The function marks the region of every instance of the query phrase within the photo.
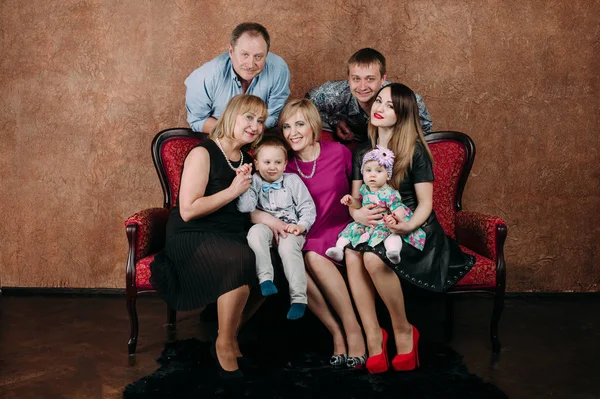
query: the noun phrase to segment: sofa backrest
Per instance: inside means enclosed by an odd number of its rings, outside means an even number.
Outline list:
[[[447,131],[448,132],[435,132],[425,136],[433,156],[434,177],[433,208],[441,225],[449,236],[455,238],[455,222],[456,212],[462,208],[462,195],[475,155],[475,146],[471,139],[464,133]],[[197,133],[185,128],[178,128],[165,130],[157,134],[152,144],[153,159],[164,192],[164,207],[170,208],[176,204],[176,199],[179,192],[181,174],[184,160],[191,149],[208,137],[206,133]],[[323,131],[321,141],[333,141],[331,132]]]

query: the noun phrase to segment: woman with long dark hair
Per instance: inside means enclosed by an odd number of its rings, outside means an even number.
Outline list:
[[[412,210],[413,216],[407,221],[392,214],[380,216],[392,233],[407,235],[421,227],[426,233],[425,247],[421,250],[409,245],[402,245],[400,263],[392,263],[387,257],[383,242],[373,248],[364,243],[353,248],[347,247],[345,253],[349,284],[366,335],[369,357],[365,365],[372,374],[386,371],[390,365],[387,358],[387,332],[380,327],[375,308],[375,292],[381,297],[390,315],[397,353],[390,363],[395,370],[411,370],[418,367],[418,330],[408,322],[405,310],[404,298],[400,279],[431,291],[443,292],[459,279],[453,278],[461,272],[465,274],[474,265],[474,259],[461,251],[457,243],[445,234],[432,209],[434,179],[431,154],[420,126],[417,102],[414,92],[405,85],[394,83],[380,89],[371,110],[369,125],[369,141],[355,151],[354,158],[352,196],[358,199],[362,179],[361,168],[363,155],[377,145],[389,148],[395,155],[390,185],[400,193],[402,202]],[[365,225],[374,225],[372,210],[363,208],[358,210],[350,209],[351,214],[356,221]]]

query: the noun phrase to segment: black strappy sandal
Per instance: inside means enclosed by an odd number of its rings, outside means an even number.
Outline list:
[[[339,354],[335,355],[332,355],[329,362],[332,367],[337,368],[345,366],[347,363],[347,358],[348,360],[347,354]]]
[[[367,356],[366,354],[356,357],[347,357],[346,364],[348,368],[360,369],[365,367]]]

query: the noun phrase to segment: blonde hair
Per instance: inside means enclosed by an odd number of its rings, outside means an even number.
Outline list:
[[[256,161],[262,148],[267,147],[279,148],[283,151],[286,162],[288,158],[288,149],[287,144],[284,139],[277,135],[273,134],[265,134],[261,139],[255,142],[252,146],[254,152],[253,156]]]
[[[279,128],[283,131],[283,125],[285,121],[296,115],[298,111],[301,111],[308,124],[313,132],[313,142],[317,142],[320,138],[322,130],[322,122],[318,111],[314,104],[309,100],[305,98],[288,101],[282,110],[279,117]]]
[[[412,164],[415,146],[418,140],[423,146],[431,160],[433,160],[431,152],[428,146],[421,128],[416,97],[413,91],[405,85],[397,83],[393,83],[380,89],[376,96],[377,98],[382,90],[389,87],[391,91],[391,95],[394,111],[397,117],[390,140],[386,146],[395,153],[395,158],[390,185],[397,190]],[[376,127],[369,120],[368,133],[373,147],[377,145],[378,132]]]
[[[225,137],[230,139],[233,138],[236,120],[237,116],[250,112],[265,120],[268,116],[268,110],[263,100],[257,96],[245,94],[240,94],[233,97],[228,103],[222,115],[220,116],[214,129],[209,136],[212,139]]]

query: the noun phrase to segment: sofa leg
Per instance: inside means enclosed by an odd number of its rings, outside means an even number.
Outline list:
[[[130,337],[128,343],[128,352],[130,363],[135,361],[135,355],[138,337],[138,317],[136,307],[136,296],[127,296],[127,308],[129,316],[130,324]]]
[[[167,307],[167,340],[170,341],[174,341],[176,338],[176,310],[170,309],[172,308]]]
[[[451,342],[453,338],[454,322],[454,300],[451,295],[445,295],[445,310],[444,331],[444,335],[447,342]]]
[[[494,355],[499,355],[501,350],[501,345],[499,340],[498,333],[499,322],[503,311],[504,305],[504,291],[502,290],[495,293],[494,307],[492,316],[491,320],[490,331],[490,335],[492,346],[492,351]]]

